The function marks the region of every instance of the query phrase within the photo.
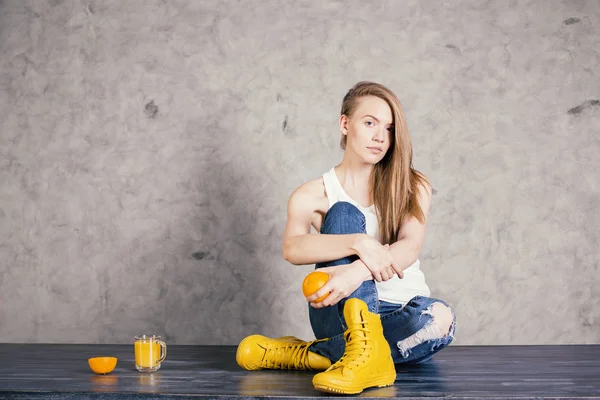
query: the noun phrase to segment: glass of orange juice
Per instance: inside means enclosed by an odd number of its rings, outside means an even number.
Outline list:
[[[143,335],[139,336],[135,336],[134,343],[135,359],[136,369],[141,372],[154,372],[160,369],[161,363],[166,357],[166,344],[162,341],[160,336],[152,335]]]

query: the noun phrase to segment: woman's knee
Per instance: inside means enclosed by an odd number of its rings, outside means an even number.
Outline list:
[[[420,315],[429,315],[430,319],[419,329],[411,335],[397,342],[397,347],[404,358],[408,358],[411,354],[413,349],[419,346],[428,346],[424,343],[435,343],[434,348],[445,347],[453,340],[454,336],[456,321],[455,314],[452,308],[446,303],[439,300],[435,300],[425,309],[421,311]]]
[[[435,301],[427,311],[428,314],[432,316],[432,323],[436,324],[440,332],[445,336],[452,333],[451,331],[455,318],[454,312],[450,306],[440,301]]]
[[[334,204],[328,211],[323,222],[321,229],[321,233],[332,234],[343,234],[366,233],[366,219],[363,213],[354,205],[348,202],[340,201]]]
[[[431,316],[430,322],[426,323],[425,326],[433,324],[445,335],[454,333],[451,331],[454,327],[456,317],[454,311],[450,305],[443,300],[427,297],[416,296],[406,305],[411,309],[411,313],[416,317],[418,315],[427,315]]]

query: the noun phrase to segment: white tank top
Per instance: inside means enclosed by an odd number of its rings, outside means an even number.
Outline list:
[[[420,261],[417,259],[411,266],[404,270],[404,278],[401,279],[396,275],[390,280],[383,282],[376,282],[379,300],[399,304],[405,304],[409,302],[411,298],[418,295],[428,297],[430,296],[430,290],[425,281],[425,277],[423,273],[420,269]],[[323,175],[323,179],[327,196],[329,201],[329,207],[339,201],[345,201],[354,205],[365,215],[366,221],[366,233],[381,241],[378,229],[378,220],[374,204],[369,207],[363,207],[347,195],[340,182],[335,172],[334,167]]]

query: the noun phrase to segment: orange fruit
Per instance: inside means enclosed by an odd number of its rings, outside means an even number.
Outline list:
[[[319,271],[313,271],[306,276],[302,284],[302,291],[305,297],[307,297],[315,293],[325,285],[329,279],[329,274]],[[330,294],[328,293],[315,300],[314,302],[320,302],[326,298]]]
[[[113,357],[96,357],[94,358],[89,358],[88,363],[91,369],[97,374],[106,374],[111,372],[115,367],[117,363],[117,358]]]

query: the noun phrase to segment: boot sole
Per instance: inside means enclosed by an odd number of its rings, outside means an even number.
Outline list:
[[[314,384],[315,389],[326,392],[330,393],[339,394],[357,394],[362,392],[363,390],[374,387],[379,387],[379,388],[391,386],[395,383],[396,375],[395,370],[392,376],[392,373],[388,376],[379,377],[368,382],[363,386],[355,385],[357,386],[345,386],[335,385],[330,383],[326,384]]]

